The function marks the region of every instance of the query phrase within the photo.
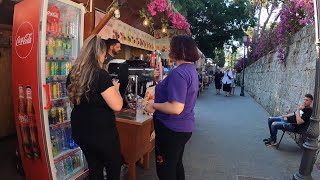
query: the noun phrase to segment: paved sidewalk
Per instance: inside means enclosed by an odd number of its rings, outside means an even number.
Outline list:
[[[239,87],[235,96],[229,97],[225,97],[222,95],[216,96],[214,88],[212,84],[198,99],[196,109],[197,125],[192,137],[185,149],[184,162],[187,180],[236,180],[237,175],[266,178],[270,180],[291,180],[293,174],[298,171],[302,153],[302,151],[288,135],[285,135],[279,149],[265,146],[261,140],[269,136],[267,124],[268,113],[246,93],[246,97],[240,97]],[[138,180],[157,180],[154,165],[154,161],[152,158],[152,167],[149,171],[138,170]],[[315,169],[312,174],[315,180],[320,179],[320,171]]]
[[[198,98],[196,109],[196,128],[191,139],[188,143],[185,150],[184,162],[186,174],[186,180],[236,180],[236,176],[239,175],[264,178],[270,180],[288,180],[292,179],[292,174],[298,171],[302,153],[302,151],[288,135],[285,135],[279,150],[264,145],[262,139],[268,137],[267,119],[269,115],[262,107],[246,94],[246,97],[240,97],[239,88],[234,97],[215,96],[215,89],[211,86]],[[16,173],[14,165],[14,150],[16,145],[15,138],[0,142],[1,151],[0,149],[0,179],[18,180],[23,179]],[[137,168],[137,180],[157,180],[153,155],[151,161],[151,167],[148,171],[141,168]],[[320,180],[320,171],[315,169],[313,173],[314,180]]]

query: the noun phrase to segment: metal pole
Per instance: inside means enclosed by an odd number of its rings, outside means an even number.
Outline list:
[[[314,92],[313,113],[310,119],[310,124],[306,133],[307,137],[306,141],[303,145],[303,153],[300,165],[299,172],[293,175],[293,180],[312,180],[311,172],[312,172],[315,160],[316,153],[318,149],[319,124],[320,118],[320,107],[318,103],[320,102],[320,74],[319,70],[320,66],[320,43],[319,34],[320,36],[319,29],[319,6],[320,0],[314,0],[315,23],[315,33],[317,56],[316,65],[315,87]]]
[[[243,63],[242,78],[241,91],[240,96],[244,96],[244,82],[245,68],[245,42],[244,44],[244,52]]]

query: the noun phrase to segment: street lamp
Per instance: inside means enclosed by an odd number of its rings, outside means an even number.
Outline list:
[[[315,41],[317,53],[316,66],[315,85],[314,94],[313,109],[313,113],[310,119],[310,124],[306,133],[307,136],[306,141],[303,145],[303,153],[300,165],[299,172],[293,175],[293,180],[312,180],[311,172],[312,172],[316,156],[316,153],[318,149],[319,124],[320,118],[320,105],[318,104],[320,101],[320,74],[319,70],[320,66],[320,31],[319,22],[320,18],[319,11],[320,0],[314,0],[315,26]]]
[[[243,39],[244,47],[243,45],[244,49],[243,62],[242,74],[242,78],[241,91],[240,96],[244,96],[244,82],[245,68],[245,45],[248,39],[248,36],[245,34],[244,33]]]

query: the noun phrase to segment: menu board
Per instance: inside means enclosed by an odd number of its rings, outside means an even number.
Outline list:
[[[154,35],[155,39],[155,50],[159,50],[163,59],[169,59],[170,43],[171,40],[174,36],[179,35],[186,34],[184,31],[176,29],[169,29],[168,28],[167,33],[163,33],[161,29],[157,30],[156,29]]]
[[[133,27],[115,18],[111,18],[99,33],[99,34],[103,39],[107,39],[111,38],[113,39],[117,39],[123,44],[134,47],[151,51],[155,50],[155,38],[151,35]],[[105,13],[98,10],[95,10],[95,26],[97,26],[103,17],[104,17]]]

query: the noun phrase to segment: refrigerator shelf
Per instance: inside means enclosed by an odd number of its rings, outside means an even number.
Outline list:
[[[71,34],[61,33],[47,31],[46,34],[48,36],[50,36],[55,38],[59,38],[74,39],[75,37],[75,36]]]
[[[75,154],[81,150],[79,146],[78,148],[73,149],[69,149],[64,151],[60,153],[55,157],[54,158],[54,163],[60,162],[61,161]]]
[[[54,75],[50,76],[47,76],[46,79],[47,82],[58,81],[66,81],[67,79],[67,75]]]
[[[52,124],[51,123],[50,128],[55,129],[62,128],[70,125],[71,124],[71,120],[65,120],[64,122],[56,124]]]
[[[51,99],[51,102],[54,101],[67,100],[68,100],[68,99],[67,95],[66,97],[57,98],[55,99]]]
[[[64,178],[66,180],[70,179],[75,176],[82,174],[85,170],[83,165],[73,170],[73,172],[69,174],[69,175]]]
[[[49,62],[57,62],[72,61],[76,59],[72,56],[66,57],[55,57],[48,55],[46,55],[46,61]]]

